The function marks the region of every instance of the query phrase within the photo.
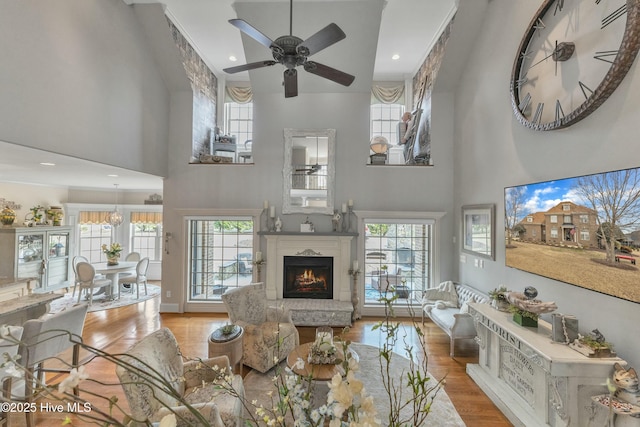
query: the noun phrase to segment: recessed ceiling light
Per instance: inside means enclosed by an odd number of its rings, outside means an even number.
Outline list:
[[[114,178],[119,176],[116,174],[110,174],[106,176],[110,177],[114,177]]]
[[[41,162],[40,165],[47,166],[55,166],[55,163],[47,162]]]
[[[392,60],[397,60],[401,57],[400,56],[399,54],[395,54],[392,56]]]
[[[229,55],[229,60],[233,62],[236,62],[237,60],[237,58],[235,56],[231,55],[230,57]]]

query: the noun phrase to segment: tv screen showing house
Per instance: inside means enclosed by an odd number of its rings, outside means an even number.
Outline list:
[[[505,258],[507,266],[634,302],[640,303],[640,245],[640,168],[635,168],[515,186],[505,188]]]

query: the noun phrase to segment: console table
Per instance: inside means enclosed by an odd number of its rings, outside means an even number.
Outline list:
[[[498,311],[487,304],[471,303],[469,313],[474,317],[479,347],[479,364],[467,364],[467,373],[515,426],[591,426],[597,412],[590,396],[608,393],[604,381],[613,374],[613,365],[617,362],[624,366],[626,362],[618,358],[590,358],[575,351],[563,344],[552,342],[550,324],[540,319],[537,328],[523,327],[512,321],[512,314]]]

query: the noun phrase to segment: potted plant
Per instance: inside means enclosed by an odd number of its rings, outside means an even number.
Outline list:
[[[507,301],[506,294],[509,290],[504,285],[500,285],[499,287],[494,289],[489,292],[489,296],[491,300],[491,306],[495,308],[500,311],[509,311],[509,302]]]
[[[538,327],[538,314],[527,311],[520,308],[512,304],[509,307],[509,312],[513,313],[513,318],[514,322],[522,326],[529,327]]]
[[[615,357],[616,355],[613,344],[604,340],[604,336],[602,339],[598,339],[591,335],[583,336],[578,333],[578,338],[568,345],[575,350],[589,357],[598,358]]]

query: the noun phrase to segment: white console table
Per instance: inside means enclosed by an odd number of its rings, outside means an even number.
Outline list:
[[[467,373],[515,426],[580,426],[595,425],[596,418],[600,419],[602,413],[591,400],[591,396],[608,392],[604,381],[613,374],[613,364],[617,362],[624,366],[626,362],[618,358],[589,358],[560,343],[554,343],[551,338],[551,325],[540,319],[537,328],[522,327],[512,320],[512,314],[498,311],[487,304],[471,303],[469,312],[475,319],[479,349],[479,364],[467,364]]]

